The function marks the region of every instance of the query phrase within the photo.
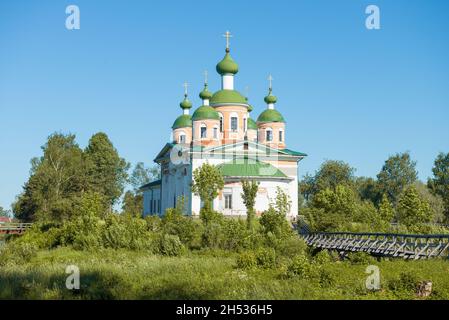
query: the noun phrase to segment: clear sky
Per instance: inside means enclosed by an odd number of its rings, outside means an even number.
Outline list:
[[[267,75],[273,74],[273,92],[278,98],[277,108],[287,120],[286,139],[288,148],[310,154],[300,164],[300,175],[315,171],[325,159],[344,160],[357,169],[356,175],[375,176],[388,156],[398,152],[409,151],[418,164],[419,177],[424,180],[431,175],[431,167],[438,152],[449,150],[449,1],[400,0],[256,1],[185,1],[16,0],[0,2],[0,206],[8,208],[28,177],[31,157],[39,156],[48,135],[56,131],[76,133],[79,144],[84,147],[92,134],[99,131],[106,132],[122,156],[132,163],[143,161],[148,165],[170,136],[172,122],[181,112],[179,106],[183,93],[182,82],[190,82],[190,99],[199,107],[204,70],[209,70],[210,89],[218,90],[220,82],[214,66],[224,55],[225,41],[222,35],[228,28],[234,36],[231,40],[231,54],[241,68],[236,77],[236,88],[242,92],[249,85],[249,100],[255,108],[251,115],[255,119],[265,107],[263,99],[267,92]],[[81,12],[81,30],[65,29],[66,7],[71,4],[78,5]],[[381,30],[367,30],[365,9],[370,3],[380,7]]]

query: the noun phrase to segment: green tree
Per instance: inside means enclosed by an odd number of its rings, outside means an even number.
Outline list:
[[[42,147],[43,155],[39,158],[33,158],[31,162],[32,166],[29,180],[25,183],[22,194],[18,196],[16,201],[13,205],[13,210],[17,218],[25,221],[42,220],[62,221],[68,219],[73,211],[73,200],[81,194],[86,189],[86,175],[84,171],[83,160],[83,152],[75,141],[75,135],[69,134],[54,133],[50,135],[46,144]]]
[[[9,210],[5,210],[4,208],[0,206],[0,217],[10,217],[10,212]]]
[[[394,218],[394,210],[386,194],[385,193],[382,197],[379,207],[379,214],[382,220],[383,220],[387,222],[392,222],[392,221]]]
[[[111,207],[119,198],[122,194],[128,177],[127,172],[129,165],[123,158],[121,158],[106,134],[100,132],[92,136],[85,151],[86,164],[89,181],[89,189],[104,195],[110,204]]]
[[[249,230],[253,225],[253,221],[255,216],[255,200],[257,195],[259,184],[258,182],[254,181],[241,180],[243,192],[241,195],[244,203],[247,210],[247,226]]]
[[[133,191],[127,191],[124,196],[123,198],[123,202],[122,207],[123,212],[129,214],[134,217],[138,217],[142,216],[143,212],[143,196],[141,192],[134,193]]]
[[[420,181],[416,181],[413,185],[414,185],[421,199],[422,199],[429,203],[434,219],[434,222],[444,223],[446,219],[445,212],[445,208],[444,201],[440,195],[432,193],[432,192],[427,185]]]
[[[130,183],[136,193],[140,188],[140,187],[150,182],[155,180],[160,179],[160,166],[156,165],[149,167],[145,167],[144,162],[138,162],[135,166],[131,174],[129,179]]]
[[[433,214],[429,204],[426,200],[420,198],[415,186],[412,185],[406,188],[400,196],[398,202],[397,210],[397,214],[398,222],[407,226],[412,226],[424,223],[427,223],[431,221],[433,217]]]
[[[212,203],[214,199],[218,196],[219,191],[223,189],[224,185],[224,179],[217,167],[208,163],[204,163],[202,166],[194,170],[193,175],[192,191],[199,197],[203,203],[203,206],[200,213],[203,220],[207,222],[210,214],[212,213]]]
[[[278,187],[277,190],[276,198],[274,203],[270,203],[269,209],[263,212],[260,219],[260,224],[265,234],[269,237],[275,237],[271,240],[277,240],[284,239],[292,235],[292,230],[286,218],[287,213],[290,211],[291,203],[289,197],[283,190]]]
[[[440,153],[435,160],[434,165],[432,169],[433,177],[428,180],[428,187],[434,194],[442,197],[444,203],[446,219],[449,221],[449,154]]]
[[[409,153],[406,152],[401,154],[397,154],[388,158],[377,176],[378,180],[379,189],[382,194],[387,194],[391,202],[396,205],[399,196],[406,187],[414,183],[417,179],[416,162],[412,161]]]
[[[355,180],[355,186],[361,199],[364,200],[368,200],[372,202],[373,204],[377,205],[381,201],[382,195],[379,190],[379,188],[378,184],[376,180],[370,177],[357,177]]]
[[[354,180],[354,175],[355,169],[348,164],[342,161],[328,160],[321,165],[319,170],[316,174],[314,179],[316,188],[315,192],[319,192],[323,190],[328,189],[334,190],[340,185],[353,186]]]

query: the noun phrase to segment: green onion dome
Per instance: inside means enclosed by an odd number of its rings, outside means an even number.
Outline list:
[[[183,109],[190,109],[192,107],[192,103],[188,100],[187,95],[185,95],[184,100],[180,103],[180,107]]]
[[[252,118],[248,118],[247,122],[247,126],[248,130],[257,130],[258,128],[256,123]]]
[[[215,109],[210,106],[207,106],[203,105],[196,109],[192,116],[192,121],[205,120],[220,120],[220,117],[218,113]]]
[[[209,99],[209,101],[212,97],[212,93],[208,90],[208,86],[206,83],[204,86],[204,89],[200,92],[199,96],[202,100]]]
[[[273,95],[272,96],[272,92],[270,88],[269,93],[264,99],[264,101],[268,104],[273,104],[277,102],[277,97]]]
[[[238,72],[238,64],[233,60],[228,51],[227,51],[224,58],[218,63],[216,67],[216,71],[221,75],[230,74],[237,74]]]
[[[259,116],[257,120],[257,122],[263,123],[274,122],[280,122],[285,123],[285,121],[283,117],[277,110],[273,109],[266,109],[266,110],[262,112]]]
[[[246,100],[238,91],[234,90],[223,89],[214,93],[210,100],[210,104],[213,105],[218,105],[224,103],[232,103],[243,104],[247,105],[247,101]]]
[[[192,117],[189,115],[182,115],[178,117],[173,124],[172,127],[173,131],[175,129],[187,127],[192,127]]]

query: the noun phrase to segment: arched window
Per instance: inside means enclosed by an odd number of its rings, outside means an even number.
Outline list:
[[[266,141],[268,142],[273,141],[273,132],[271,128],[267,128],[266,131]]]
[[[178,138],[178,142],[179,144],[183,144],[186,143],[186,136],[185,132],[180,132]]]
[[[207,128],[205,124],[201,124],[200,131],[200,138],[206,138],[207,136]]]
[[[214,139],[218,139],[218,127],[214,127],[213,130],[213,137]]]
[[[283,129],[280,129],[279,132],[279,142],[283,142],[284,138],[284,134]]]
[[[230,128],[232,132],[238,132],[238,114],[234,112],[230,114]]]
[[[223,132],[224,131],[223,122],[223,116],[220,112],[219,114],[220,120],[220,127],[219,125],[220,129],[220,132]]]
[[[243,121],[243,129],[245,133],[247,130],[247,118],[244,118]]]

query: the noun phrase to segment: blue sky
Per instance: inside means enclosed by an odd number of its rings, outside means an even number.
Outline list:
[[[325,159],[343,160],[357,168],[357,175],[376,176],[388,155],[409,150],[418,164],[419,177],[424,180],[429,176],[437,153],[449,151],[449,3],[445,1],[316,0],[298,1],[102,1],[98,0],[44,1],[0,1],[0,206],[9,207],[28,177],[31,157],[39,156],[48,135],[55,131],[76,133],[79,144],[84,147],[92,134],[99,131],[106,132],[122,156],[132,163],[140,161],[150,164],[155,155],[169,138],[173,121],[181,112],[178,106],[182,98],[184,81],[190,82],[190,98],[197,107],[205,69],[209,70],[210,89],[217,90],[221,84],[214,65],[223,57],[225,44],[222,34],[228,29],[235,35],[231,40],[231,53],[240,66],[235,87],[242,92],[249,85],[249,98],[255,109],[252,113],[254,120],[264,109],[268,74],[274,74],[273,89],[278,98],[277,108],[287,120],[286,140],[288,148],[308,153],[309,157],[300,162],[300,175],[315,171]],[[69,31],[65,27],[65,7],[71,4],[79,5],[81,13],[81,29]],[[379,5],[381,15],[381,30],[365,29],[365,8],[371,4]]]

